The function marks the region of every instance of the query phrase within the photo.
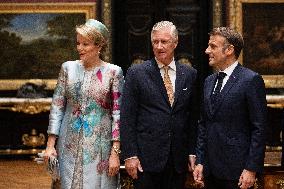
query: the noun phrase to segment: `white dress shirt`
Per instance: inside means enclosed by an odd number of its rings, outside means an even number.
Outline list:
[[[226,73],[226,75],[224,79],[223,80],[223,81],[221,89],[222,92],[222,90],[229,78],[232,73],[238,64],[238,61],[237,61],[235,62],[224,70],[222,72]],[[216,81],[214,89],[214,91],[217,85],[217,81]]]

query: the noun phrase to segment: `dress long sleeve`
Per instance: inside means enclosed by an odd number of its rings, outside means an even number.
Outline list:
[[[121,140],[120,139],[120,109],[123,86],[124,83],[123,72],[121,68],[120,68],[116,71],[115,71],[112,85],[111,90],[112,106],[111,110],[112,116],[112,140],[117,141]]]
[[[59,135],[60,126],[63,118],[64,116],[66,101],[65,93],[66,73],[63,67],[64,66],[62,66],[60,71],[56,87],[54,93],[52,101],[50,113],[49,118],[49,124],[47,132],[49,134]]]

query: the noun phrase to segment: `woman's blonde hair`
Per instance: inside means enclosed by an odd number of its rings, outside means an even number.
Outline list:
[[[106,49],[107,47],[107,43],[109,35],[109,34],[108,30],[105,25],[98,21],[93,19],[89,19],[86,23],[82,25],[76,26],[76,32],[86,38],[94,42],[94,44],[101,47],[102,48],[101,50],[102,54]]]

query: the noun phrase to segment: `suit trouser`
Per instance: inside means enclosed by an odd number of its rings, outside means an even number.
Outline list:
[[[145,171],[141,173],[142,172],[138,172],[138,179],[134,181],[134,188],[137,189],[184,189],[186,174],[185,172],[181,173],[178,173],[175,169],[172,157],[170,157],[167,162],[165,167],[163,171],[159,172],[149,172]]]

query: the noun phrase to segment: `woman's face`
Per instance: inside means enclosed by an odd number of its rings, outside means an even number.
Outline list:
[[[89,63],[93,61],[98,59],[99,57],[100,52],[101,48],[100,46],[95,45],[93,41],[89,39],[84,37],[80,34],[77,34],[77,50],[79,54],[81,60],[85,63]]]

